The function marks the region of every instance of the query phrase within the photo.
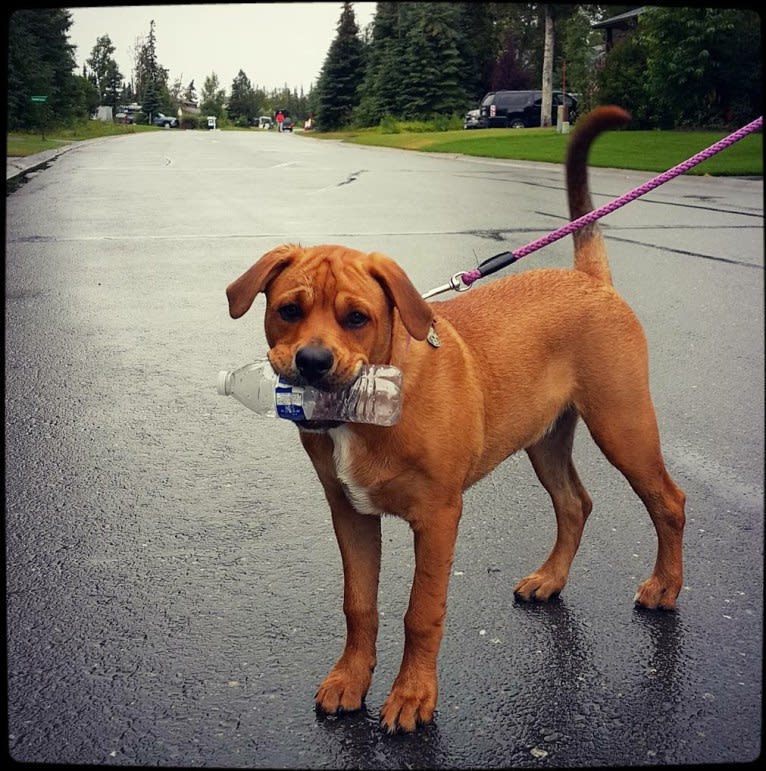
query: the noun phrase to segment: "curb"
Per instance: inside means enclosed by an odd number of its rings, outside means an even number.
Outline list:
[[[66,145],[39,153],[27,156],[13,157],[7,157],[7,164],[6,179],[7,183],[15,181],[27,174],[37,171],[60,156],[76,147],[80,143],[74,142]]]

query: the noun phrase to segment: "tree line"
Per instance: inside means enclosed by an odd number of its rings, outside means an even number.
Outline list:
[[[197,104],[203,115],[215,115],[223,124],[250,125],[260,115],[285,110],[300,122],[312,113],[318,130],[374,126],[386,121],[430,121],[437,126],[478,106],[484,94],[491,90],[542,88],[544,102],[555,88],[577,93],[581,113],[602,102],[624,105],[632,114],[635,128],[717,128],[742,124],[762,114],[760,20],[756,12],[733,8],[645,7],[636,18],[635,30],[606,51],[603,31],[593,29],[591,24],[636,8],[632,6],[535,3],[378,2],[373,20],[363,31],[358,28],[352,2],[343,2],[336,30],[317,80],[307,93],[286,87],[266,91],[240,70],[227,91],[214,72],[205,79],[198,96],[195,84],[173,80],[157,59],[157,33],[152,20],[146,38],[136,48],[130,78],[119,72],[109,34],[99,37],[79,73],[67,33],[73,23],[68,9],[21,9],[10,16],[8,62],[8,129],[29,129],[38,126],[43,110],[49,126],[87,118],[100,105],[140,104],[147,122],[156,111],[171,114]],[[47,102],[31,101],[34,95],[46,95]]]
[[[140,104],[143,121],[149,122],[158,111],[175,116],[179,108],[198,107],[203,116],[214,115],[220,120],[238,125],[250,125],[260,114],[274,115],[280,108],[295,116],[309,115],[310,110],[309,97],[301,90],[285,87],[268,90],[252,84],[241,69],[227,92],[215,72],[206,77],[199,94],[193,80],[184,85],[179,78],[171,80],[169,71],[158,61],[155,22],[150,20],[147,37],[135,47],[130,78],[120,71],[114,56],[116,50],[108,33],[99,36],[81,68],[77,68],[74,46],[69,43],[68,32],[72,25],[71,12],[65,8],[18,9],[9,18],[7,129],[12,130],[36,130],[43,122],[48,126],[66,126],[93,116],[99,106],[110,106],[114,116],[121,105]],[[32,96],[45,96],[45,102],[33,101]]]
[[[582,113],[598,104],[617,103],[633,114],[633,128],[720,128],[750,121],[762,113],[761,23],[757,12],[733,8],[625,6],[584,4],[431,2],[378,2],[371,28],[359,34],[351,3],[345,2],[342,9],[336,37],[329,50],[313,96],[318,129],[376,125],[387,117],[417,121],[463,113],[468,108],[477,107],[485,93],[496,90],[542,89],[541,126],[550,114],[552,89],[576,92]],[[638,9],[633,34],[622,35],[609,51],[605,50],[604,31],[592,29],[593,23]]]

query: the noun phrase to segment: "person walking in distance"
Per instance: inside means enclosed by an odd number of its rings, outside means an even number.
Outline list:
[[[278,131],[282,133],[283,127],[284,116],[283,113],[280,109],[276,115],[276,120],[278,127]]]

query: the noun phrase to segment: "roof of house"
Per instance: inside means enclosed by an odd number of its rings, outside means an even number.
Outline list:
[[[591,24],[591,28],[596,29],[603,29],[613,27],[618,27],[623,26],[632,19],[638,16],[646,10],[646,6],[642,6],[613,17],[608,18],[598,22]]]

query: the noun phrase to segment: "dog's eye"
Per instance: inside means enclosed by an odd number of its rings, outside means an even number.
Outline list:
[[[287,322],[291,322],[298,321],[302,316],[302,312],[299,306],[293,303],[289,303],[279,307],[277,312],[282,319]]]
[[[363,327],[368,323],[369,319],[367,315],[359,311],[351,311],[344,319],[343,324],[346,328],[353,329],[358,329]]]

